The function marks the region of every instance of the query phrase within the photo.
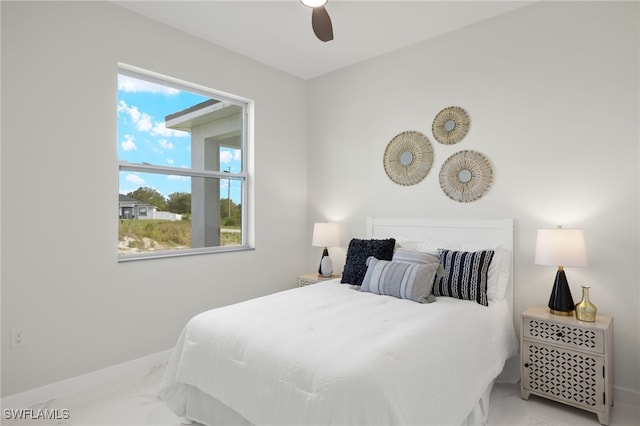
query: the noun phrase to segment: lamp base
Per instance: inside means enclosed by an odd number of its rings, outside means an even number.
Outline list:
[[[322,254],[320,263],[318,271],[319,276],[330,277],[332,273],[332,264],[331,260],[329,256],[328,249],[329,248],[325,247]]]
[[[332,273],[333,273],[332,264],[331,258],[328,256],[324,256],[321,261],[320,272],[321,275],[326,278],[331,277]]]
[[[563,316],[572,316],[574,315],[574,311],[558,311],[550,308],[550,313],[554,315]]]
[[[566,275],[562,267],[559,267],[555,279],[551,295],[548,304],[551,314],[563,316],[573,316],[574,314],[575,306],[566,277]]]

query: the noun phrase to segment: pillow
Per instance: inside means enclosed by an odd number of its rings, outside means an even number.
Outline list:
[[[416,251],[420,245],[422,241],[414,240],[410,240],[404,237],[398,237],[396,240],[397,245],[400,247]]]
[[[471,252],[455,251],[444,249],[440,251],[440,261],[444,268],[444,274],[436,279],[433,288],[433,294],[436,296],[443,296],[452,297],[465,300],[472,300],[484,306],[488,306],[487,292],[487,280],[489,267],[494,254],[494,250],[488,250]]]
[[[430,294],[434,279],[439,263],[420,264],[416,263],[400,262],[379,260],[374,257],[369,257],[368,262],[368,266],[360,291],[368,292],[381,295],[387,295],[403,299],[407,299],[422,303],[427,302]]]
[[[439,263],[440,260],[438,256],[430,253],[422,252],[417,251],[403,248],[397,248],[394,252],[392,259],[394,261],[400,261],[404,262],[424,264],[433,263]]]
[[[367,269],[366,262],[367,258],[373,256],[381,260],[391,260],[394,252],[395,242],[393,237],[388,239],[369,239],[365,240],[359,239],[352,239],[349,244],[344,269],[342,276],[341,283],[345,283],[355,285],[361,285]]]
[[[504,299],[509,279],[510,272],[511,252],[508,250],[500,247],[493,249],[495,253],[488,272],[487,291],[487,296],[489,301],[498,301]]]
[[[439,250],[444,249],[459,251],[472,251],[493,250],[495,253],[489,268],[487,282],[487,297],[489,301],[498,301],[504,299],[509,280],[511,252],[503,247],[494,247],[477,244],[465,244],[432,240],[422,240],[417,246],[417,251],[433,254],[437,254]]]

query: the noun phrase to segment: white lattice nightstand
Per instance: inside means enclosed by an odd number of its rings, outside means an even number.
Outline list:
[[[342,275],[332,275],[329,277],[324,277],[315,272],[311,274],[307,274],[298,276],[298,287],[301,287],[309,285],[315,284],[321,281],[325,281],[331,279],[340,278]]]
[[[559,316],[551,314],[548,308],[538,306],[527,309],[522,315],[521,332],[521,397],[526,400],[531,394],[536,395],[596,413],[601,424],[607,425],[613,400],[613,318],[608,315],[598,314],[595,322],[578,321],[574,316]]]

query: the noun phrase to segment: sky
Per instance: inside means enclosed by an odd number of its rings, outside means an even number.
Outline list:
[[[118,160],[134,163],[145,163],[162,166],[186,168],[191,168],[191,144],[190,133],[166,128],[164,124],[164,117],[210,99],[201,95],[179,90],[119,74],[118,79]],[[151,187],[166,197],[175,192],[191,192],[190,178],[176,175],[167,175],[121,171],[119,193],[126,194],[140,187]],[[222,148],[220,156],[220,170],[229,170],[234,173],[241,172],[241,151],[230,148]],[[226,199],[229,193],[235,203],[240,204],[241,200],[240,186],[239,182],[232,182],[230,192],[228,188],[228,181],[223,179],[220,183],[221,187],[220,191],[221,197]]]

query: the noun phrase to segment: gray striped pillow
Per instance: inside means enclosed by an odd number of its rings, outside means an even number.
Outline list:
[[[360,291],[368,292],[381,295],[387,295],[399,298],[412,300],[421,303],[426,303],[430,294],[436,272],[439,265],[438,263],[421,264],[404,262],[399,262],[379,260],[374,257],[368,257],[368,266]]]

